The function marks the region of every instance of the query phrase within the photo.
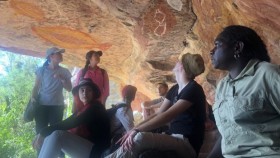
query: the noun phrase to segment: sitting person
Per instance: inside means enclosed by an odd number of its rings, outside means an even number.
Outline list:
[[[143,118],[144,120],[148,118],[148,116],[149,116],[155,113],[157,109],[159,109],[168,91],[168,85],[166,83],[162,82],[160,83],[158,83],[158,91],[160,98],[155,99],[150,101],[146,101],[142,103],[141,104],[142,111],[143,115]]]
[[[206,116],[205,125],[205,129],[206,131],[210,131],[216,128],[215,121],[212,109],[212,107],[206,100]]]
[[[73,115],[59,123],[52,125],[42,129],[37,137],[34,142],[34,147],[39,149],[42,143],[43,143],[39,156],[39,158],[54,158],[59,156],[61,150],[67,155],[71,157],[78,157],[82,158],[95,157],[100,157],[104,149],[108,148],[110,145],[110,121],[104,106],[97,100],[100,96],[100,91],[97,85],[92,82],[91,79],[83,79],[72,91],[73,95],[79,94],[79,99],[83,102],[84,106],[78,113],[74,113]],[[68,132],[67,130],[71,129],[74,128],[74,133]]]
[[[113,146],[111,150],[112,151],[120,146],[118,145],[120,144],[116,144],[117,140],[120,139],[125,132],[130,130],[134,127],[134,123],[133,112],[131,108],[131,103],[135,98],[137,88],[131,85],[126,85],[122,90],[122,95],[123,101],[115,105],[116,107],[120,106],[116,111],[114,115],[111,119],[111,130],[112,144]]]
[[[204,72],[205,68],[203,58],[198,54],[192,54],[188,53],[183,55],[180,61],[179,60],[173,70],[174,74],[175,73],[177,84],[170,89],[160,108],[157,113],[155,113],[128,132],[120,139],[122,146],[106,157],[109,158],[114,158],[123,157],[132,158],[137,157],[143,152],[150,149],[165,150],[173,150],[181,157],[195,158],[198,154],[203,142],[204,134],[205,110],[205,103],[206,101],[204,92],[202,88],[194,79],[197,76]],[[155,129],[164,125],[170,121],[170,128],[167,134],[162,134],[146,132]]]
[[[221,137],[209,157],[217,158],[223,156],[227,158],[234,157],[238,158],[245,157],[280,158],[280,104],[280,66],[269,63],[270,59],[265,44],[257,33],[253,29],[243,26],[233,25],[227,27],[216,37],[214,47],[210,53],[213,67],[217,69],[228,71],[228,75],[223,78],[219,83],[216,90],[215,102],[213,106],[213,111],[215,118],[217,127],[221,135]]]

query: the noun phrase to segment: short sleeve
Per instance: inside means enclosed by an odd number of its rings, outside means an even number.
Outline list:
[[[121,108],[119,108],[116,113],[115,115],[118,120],[119,118],[119,120],[122,124],[126,131],[128,131],[134,127],[134,122],[133,115],[130,109],[129,108],[127,112],[126,113],[127,108],[125,107]]]
[[[172,86],[168,92],[166,96],[166,100],[167,99],[170,101],[172,101],[175,96],[177,95],[178,91],[178,84],[177,84],[173,86]]]
[[[39,67],[35,72],[36,77],[41,80],[43,71],[43,67]]]
[[[65,76],[66,77],[64,78],[71,79],[72,76],[69,70],[65,68],[64,74]]]

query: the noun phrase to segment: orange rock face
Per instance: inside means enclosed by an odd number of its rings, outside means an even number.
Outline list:
[[[224,74],[224,72],[213,70],[209,58],[209,52],[213,45],[213,40],[223,27],[233,24],[245,25],[254,28],[261,36],[267,45],[273,63],[280,64],[280,0],[253,0],[249,1],[239,0],[178,0],[174,1],[156,0],[124,0],[120,1],[104,0],[98,0],[84,1],[80,0],[54,1],[20,0],[11,0],[7,1],[0,1],[1,18],[0,23],[0,49],[15,53],[41,57],[45,57],[45,50],[50,47],[55,46],[66,48],[64,56],[64,64],[68,65],[71,70],[75,67],[82,67],[85,63],[85,53],[91,49],[103,50],[104,54],[99,65],[107,70],[113,87],[111,93],[109,104],[120,98],[116,94],[121,85],[130,84],[137,86],[138,91],[136,99],[133,104],[134,110],[140,110],[140,102],[157,97],[154,90],[158,81],[165,81],[171,86],[176,82],[171,71],[181,54],[189,52],[202,54],[206,65],[206,72],[195,80],[202,84],[210,104],[214,103],[215,85]]]

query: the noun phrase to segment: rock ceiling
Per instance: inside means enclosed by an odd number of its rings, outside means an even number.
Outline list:
[[[174,81],[171,70],[180,55],[187,52],[200,53],[206,61],[207,71],[197,79],[203,86],[209,102],[212,103],[216,81],[224,74],[222,72],[214,71],[209,62],[209,51],[213,44],[213,40],[219,31],[224,27],[231,24],[245,25],[253,28],[260,34],[267,45],[273,62],[280,64],[280,0],[275,0],[0,0],[0,49],[16,53],[39,57],[44,57],[46,49],[53,46],[63,47],[67,51],[64,55],[64,63],[70,67],[82,67],[85,62],[84,56],[87,51],[92,49],[104,51],[100,65],[108,71],[110,79],[118,88],[126,84],[132,84],[138,86],[137,103],[148,98],[156,96],[154,82],[165,81],[172,85]]]

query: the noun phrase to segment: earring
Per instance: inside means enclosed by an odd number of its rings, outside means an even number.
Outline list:
[[[234,57],[237,61],[238,58],[240,58],[240,52],[238,51],[236,51],[234,55]]]

